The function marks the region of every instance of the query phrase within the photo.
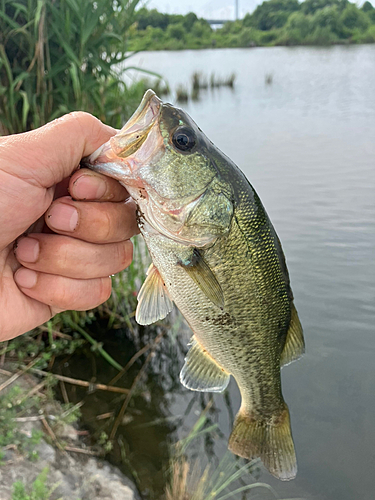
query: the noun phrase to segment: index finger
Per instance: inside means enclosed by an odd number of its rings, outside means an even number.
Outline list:
[[[129,198],[129,193],[118,181],[93,171],[86,168],[82,168],[74,173],[69,182],[69,192],[72,198],[76,200],[99,201],[104,201],[121,202]]]

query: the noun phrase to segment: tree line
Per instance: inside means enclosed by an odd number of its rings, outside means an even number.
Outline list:
[[[215,47],[246,47],[280,45],[322,45],[360,43],[375,43],[375,8],[368,0],[360,7],[346,0],[306,0],[300,3],[296,0],[266,0],[251,13],[247,13],[243,19],[227,23],[219,29],[213,29],[208,22],[192,13],[185,15],[173,15],[143,8],[136,13],[136,22],[129,28],[128,41],[130,50],[193,49]]]

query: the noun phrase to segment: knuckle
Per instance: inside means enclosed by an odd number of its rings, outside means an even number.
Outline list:
[[[84,119],[88,114],[86,112],[80,111],[74,111],[67,114],[73,119]]]
[[[104,243],[111,242],[113,233],[113,218],[108,208],[104,203],[93,203],[88,202],[87,207],[81,210],[81,214],[79,226],[79,233],[81,238],[92,243]]]
[[[97,142],[101,143],[103,140],[103,130],[105,126],[101,120],[89,113],[82,111],[75,111],[68,114],[76,121],[76,122],[82,130],[87,129],[89,130],[89,134],[93,142]]]
[[[81,133],[87,130],[89,135],[96,143],[101,136],[103,124],[99,119],[89,113],[82,111],[73,111],[67,115],[70,120],[75,124]]]
[[[55,292],[50,302],[50,306],[64,310],[68,310],[72,309],[77,310],[87,310],[96,307],[106,301],[110,297],[112,287],[111,278],[108,277],[104,278],[89,280],[78,280],[81,283],[77,283],[77,280],[72,280],[69,285],[59,287]]]
[[[50,297],[50,300],[48,301],[49,305],[59,307],[59,308],[68,309],[71,304],[75,302],[76,296],[73,289],[64,282],[64,278],[62,278],[60,285],[56,287],[53,293]]]
[[[88,126],[91,121],[94,117],[88,113],[81,111],[72,111],[74,112],[70,112],[67,116],[67,119],[71,121],[72,125],[76,127],[79,131],[81,133],[84,128]]]
[[[71,249],[70,242],[64,241],[66,240],[61,240],[59,246],[55,255],[55,261],[56,265],[60,271],[64,271],[70,267],[71,263]]]
[[[69,117],[79,123],[80,127],[86,125],[90,123],[99,122],[99,120],[89,113],[82,111],[73,111],[68,114]]]
[[[106,277],[108,278],[101,278],[100,283],[99,288],[100,286],[99,293],[100,303],[102,303],[106,301],[110,298],[112,289],[112,282],[110,277]]]
[[[102,217],[102,222],[99,226],[99,236],[101,241],[110,241],[112,236],[113,230],[113,221],[111,215],[108,210],[104,210],[102,214],[103,218]]]
[[[118,270],[117,272],[121,271],[128,267],[131,263],[133,258],[133,245],[131,241],[127,240],[116,246],[116,261],[118,264]]]

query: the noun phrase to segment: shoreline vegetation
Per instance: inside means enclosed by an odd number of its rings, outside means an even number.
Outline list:
[[[41,438],[41,432],[26,438],[15,427],[23,419],[45,418],[43,436],[68,451],[64,443],[56,439],[53,423],[45,403],[57,397],[64,405],[64,416],[76,420],[81,412],[88,449],[110,460],[132,478],[143,500],[178,498],[186,500],[221,500],[255,487],[270,488],[258,483],[250,484],[249,467],[233,457],[213,474],[187,467],[186,444],[201,439],[204,451],[211,461],[215,460],[213,442],[220,434],[218,427],[218,410],[211,395],[193,393],[183,396],[191,401],[178,423],[182,424],[192,411],[199,414],[197,422],[182,443],[177,436],[176,416],[170,413],[170,398],[182,392],[178,376],[186,352],[186,340],[182,338],[180,316],[145,328],[135,323],[136,294],[143,280],[149,261],[142,240],[134,239],[134,260],[130,267],[113,278],[113,290],[110,300],[93,310],[84,312],[67,311],[58,315],[44,325],[20,337],[0,343],[0,373],[7,378],[0,387],[0,437],[0,468],[11,449],[15,457],[23,455],[30,461],[37,458],[34,452]],[[213,30],[207,22],[190,13],[185,16],[168,15],[138,7],[141,0],[62,0],[57,4],[51,0],[2,0],[0,4],[0,136],[34,129],[70,111],[79,110],[90,112],[108,124],[120,129],[132,114],[151,81],[143,79],[129,84],[124,82],[124,71],[138,70],[140,76],[156,79],[150,86],[159,94],[171,92],[160,75],[131,66],[128,62],[131,51],[194,49],[218,47],[247,47],[281,45],[328,45],[338,43],[375,43],[375,10],[367,0],[361,8],[343,0],[307,0],[300,4],[295,0],[272,0],[265,2],[241,20],[225,24],[221,29]],[[224,77],[194,73],[189,89],[182,89],[180,101],[223,86],[232,89],[235,83],[235,74]],[[15,389],[4,397],[5,388],[30,372],[38,381],[36,394]],[[227,391],[224,396],[229,419],[234,420],[229,395]],[[188,488],[186,481],[201,472],[202,481]],[[272,84],[272,74],[266,76],[266,84]],[[150,463],[141,462],[146,453]],[[32,498],[43,500],[47,495]],[[15,484],[19,491],[25,487]]]
[[[225,23],[221,28],[213,29],[205,19],[199,18],[192,12],[185,15],[164,14],[154,9],[143,8],[137,11],[135,22],[129,27],[128,38],[128,48],[132,51],[201,49],[210,48],[247,48],[263,46],[279,46],[353,44],[375,43],[375,8],[368,0],[360,7],[346,0],[306,0],[300,3],[296,0],[266,0],[251,13],[247,13],[242,19]]]

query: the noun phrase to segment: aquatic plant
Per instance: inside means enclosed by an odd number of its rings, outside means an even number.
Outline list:
[[[160,98],[161,96],[170,94],[170,88],[167,82],[165,81],[161,78],[155,80],[150,82],[149,80],[144,80],[146,89],[147,88],[151,88]]]
[[[192,76],[192,85],[193,91],[196,91],[202,89],[207,89],[208,87],[208,83],[207,79],[202,73],[198,72],[194,72]]]
[[[225,77],[220,77],[215,75],[215,73],[212,73],[210,79],[210,84],[211,88],[216,88],[226,86],[232,88],[234,87],[234,83],[236,78],[236,74],[232,72],[229,76]]]
[[[176,101],[180,103],[183,103],[188,101],[189,97],[188,91],[186,87],[183,85],[179,85],[176,89]]]

